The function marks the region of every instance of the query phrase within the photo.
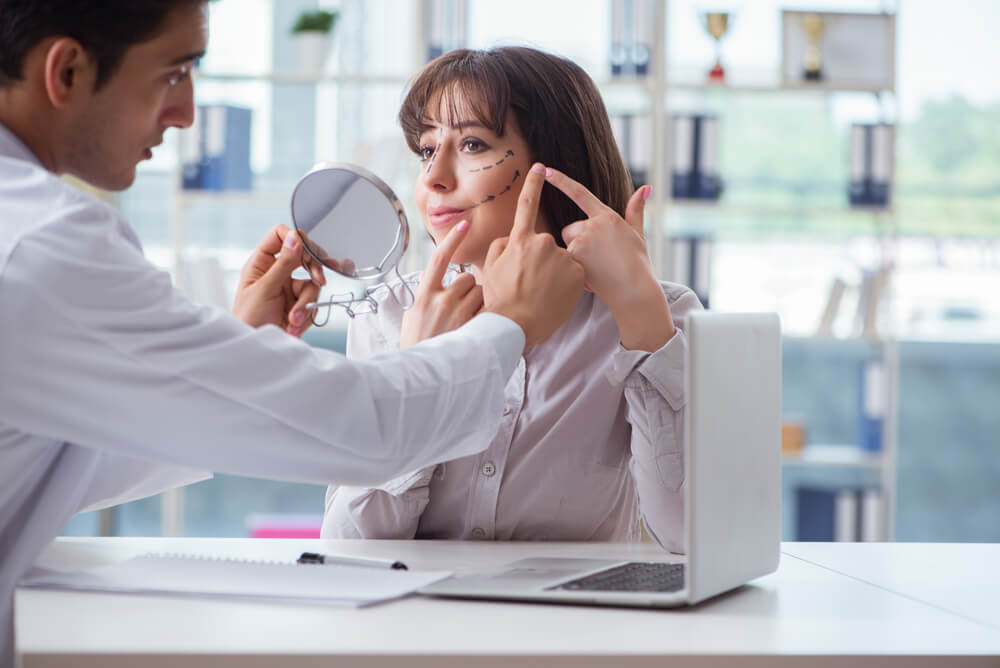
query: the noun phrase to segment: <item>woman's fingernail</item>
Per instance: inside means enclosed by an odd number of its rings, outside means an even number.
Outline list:
[[[536,163],[531,167],[531,171],[536,173],[543,174],[546,172],[546,168],[540,163]]]
[[[468,220],[461,220],[456,226],[456,228],[460,231],[464,231],[468,228],[470,224]]]
[[[552,177],[553,171],[551,168],[546,168],[545,173],[546,178]]]
[[[651,194],[651,186],[647,185],[642,196],[642,201],[647,201],[649,198]]]
[[[300,310],[296,310],[291,313],[290,320],[293,325],[299,326],[303,323],[305,316],[304,312]]]
[[[284,243],[284,246],[290,249],[295,249],[298,245],[297,234],[291,233],[286,236]]]
[[[291,335],[298,338],[302,332],[302,327],[290,326],[287,331]]]

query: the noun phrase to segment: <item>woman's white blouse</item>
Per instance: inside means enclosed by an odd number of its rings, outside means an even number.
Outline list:
[[[641,516],[650,534],[666,549],[683,552],[683,429],[685,339],[685,314],[702,307],[694,293],[683,285],[661,284],[679,332],[659,350],[651,353],[623,349],[614,317],[599,297],[585,292],[568,322],[549,340],[526,351],[506,387],[501,423],[484,452],[418,470],[375,487],[329,487],[322,532],[324,537],[638,541]],[[384,287],[377,292],[378,312],[361,314],[349,325],[348,357],[363,359],[397,348],[403,311]],[[415,286],[415,275],[406,279]]]

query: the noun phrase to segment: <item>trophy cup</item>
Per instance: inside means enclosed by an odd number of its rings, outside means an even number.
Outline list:
[[[725,71],[721,62],[721,39],[728,29],[730,25],[730,12],[705,12],[703,16],[706,30],[715,41],[716,61],[714,65],[709,72],[708,77],[709,81],[713,83],[723,83],[725,79]]]
[[[803,16],[801,20],[802,28],[807,40],[803,62],[803,78],[808,81],[820,81],[824,78],[822,69],[821,40],[826,28],[826,23],[823,17],[815,13],[811,13]]]

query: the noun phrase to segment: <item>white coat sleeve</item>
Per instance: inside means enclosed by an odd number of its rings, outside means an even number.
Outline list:
[[[58,222],[40,227],[21,239],[9,257],[0,294],[5,313],[18,326],[4,328],[12,337],[0,349],[18,360],[0,359],[9,386],[19,389],[0,406],[2,420],[26,432],[164,464],[238,474],[319,483],[373,484],[412,469],[480,451],[498,425],[505,381],[517,363],[524,341],[520,328],[507,318],[485,313],[457,331],[408,349],[361,362],[311,347],[270,326],[254,330],[227,313],[194,304],[174,290],[166,273],[154,269],[136,248],[130,232],[111,210],[84,204],[69,212],[62,208]]]
[[[685,316],[693,310],[703,308],[694,292],[677,285],[667,284],[664,288],[677,332],[662,348],[652,352],[626,350],[620,346],[614,357],[614,372],[625,379],[626,418],[631,426],[631,450],[630,469],[638,495],[640,512],[648,533],[665,549],[678,553],[687,551],[683,541],[684,521],[684,419],[683,409],[686,402],[684,379],[687,342],[684,330]]]

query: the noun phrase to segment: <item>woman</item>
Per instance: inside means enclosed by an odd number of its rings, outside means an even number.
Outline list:
[[[486,51],[452,51],[429,63],[415,80],[398,114],[408,143],[422,162],[414,193],[419,211],[430,236],[439,244],[452,227],[468,228],[451,261],[470,270],[450,273],[443,283],[433,261],[422,283],[415,274],[404,279],[417,286],[415,305],[404,313],[383,286],[376,294],[379,310],[353,319],[349,330],[348,355],[357,359],[408,345],[461,325],[483,305],[482,269],[491,253],[499,249],[526,205],[518,196],[529,169],[544,169],[547,184],[537,204],[536,231],[548,231],[583,267],[587,286],[569,320],[548,340],[527,350],[507,386],[503,425],[483,453],[423,469],[375,488],[332,487],[328,490],[323,537],[635,541],[641,537],[640,516],[652,537],[669,550],[683,552],[683,371],[686,343],[679,318],[701,305],[688,288],[655,280],[642,235],[642,216],[649,185],[632,193],[629,176],[619,154],[599,91],[583,70],[567,60],[528,48],[507,47]]]

